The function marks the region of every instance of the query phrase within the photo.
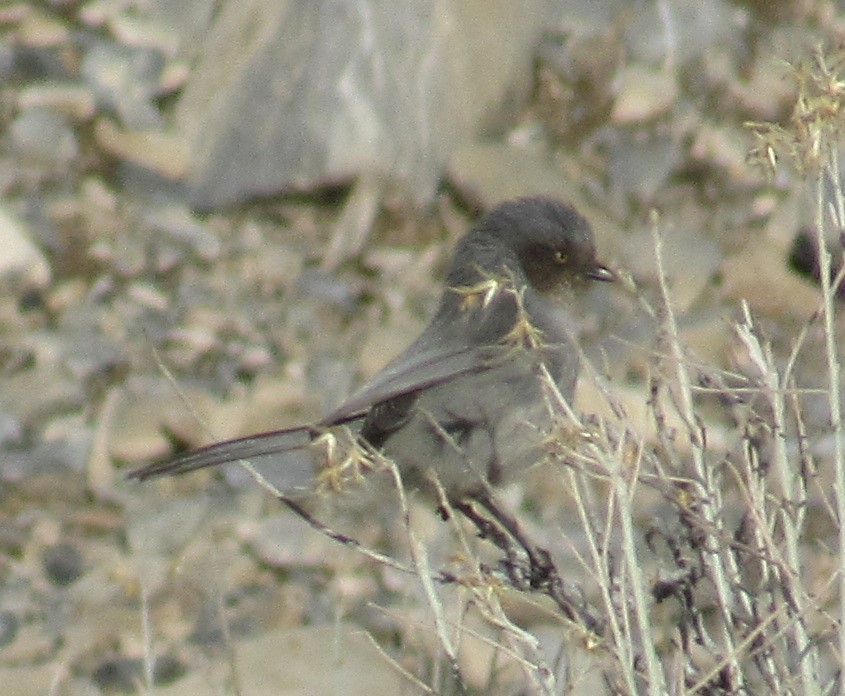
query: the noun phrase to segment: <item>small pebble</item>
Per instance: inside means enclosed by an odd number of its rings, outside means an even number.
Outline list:
[[[67,586],[81,576],[84,568],[84,561],[80,552],[75,546],[68,543],[62,542],[46,548],[43,552],[42,557],[45,572],[49,580],[57,586]]]

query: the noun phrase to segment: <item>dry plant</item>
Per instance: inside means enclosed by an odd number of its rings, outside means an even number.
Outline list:
[[[577,562],[564,568],[552,553],[532,541],[529,520],[512,520],[493,495],[480,506],[457,506],[441,492],[441,505],[460,546],[459,571],[431,568],[427,548],[415,535],[399,473],[391,467],[404,516],[410,559],[406,564],[360,547],[351,537],[332,530],[261,480],[262,484],[319,530],[395,569],[416,576],[448,670],[425,681],[396,663],[413,688],[423,693],[466,693],[460,659],[462,640],[468,635],[485,640],[466,626],[463,614],[445,610],[444,588],[460,588],[464,601],[494,632],[497,652],[518,667],[521,679],[503,692],[553,696],[601,687],[613,694],[828,694],[841,691],[845,644],[845,508],[845,457],[840,406],[840,368],[834,315],[836,290],[843,276],[832,273],[828,230],[845,230],[845,206],[838,152],[845,85],[838,79],[845,52],[826,57],[820,50],[811,65],[794,68],[798,90],[793,120],[787,127],[749,123],[760,143],[752,156],[772,171],[786,158],[811,182],[816,193],[815,219],[821,283],[819,306],[796,338],[787,360],[779,360],[747,306],[742,307],[733,329],[737,360],[731,370],[695,364],[684,349],[665,277],[659,216],[653,218],[654,257],[660,280],[658,306],[641,305],[660,325],[651,360],[648,404],[656,437],[636,431],[609,384],[585,361],[583,379],[593,379],[607,401],[611,418],[574,414],[548,379],[550,406],[560,414],[560,426],[548,443],[549,467],[568,496],[569,526],[561,524],[557,540]],[[503,597],[510,588],[546,596],[548,623],[566,635],[555,664],[542,649],[542,640],[510,615]],[[821,428],[805,417],[805,399],[814,391],[796,384],[795,371],[813,329],[824,337],[827,383],[814,390],[826,394],[828,414]],[[727,437],[712,446],[706,419],[699,413],[702,400],[716,402]],[[482,558],[463,518],[500,550],[500,562]],[[830,456],[815,455],[811,443],[819,437],[832,438]],[[493,675],[485,693],[501,693]]]
[[[525,678],[515,692],[557,694],[581,692],[584,684],[542,658],[538,639],[508,616],[500,600],[506,586],[548,595],[557,609],[559,623],[580,627],[569,648],[586,651],[607,692],[621,694],[827,694],[841,691],[845,646],[845,525],[845,458],[840,407],[840,371],[835,322],[835,295],[844,273],[832,273],[828,230],[845,230],[845,196],[842,191],[838,150],[845,84],[837,77],[845,54],[825,55],[819,50],[811,65],[794,68],[798,95],[789,127],[749,123],[760,143],[752,155],[771,169],[781,166],[780,156],[792,162],[817,192],[815,220],[821,284],[819,305],[793,342],[790,355],[781,361],[745,304],[732,328],[737,359],[731,370],[695,364],[684,350],[665,277],[659,216],[653,218],[654,257],[660,280],[658,307],[642,306],[661,326],[652,355],[648,403],[656,434],[653,440],[635,431],[609,385],[587,365],[587,378],[596,381],[614,415],[609,418],[578,416],[557,395],[562,424],[549,446],[550,461],[575,510],[581,530],[560,529],[560,543],[574,549],[576,535],[587,541],[578,568],[562,567],[528,537],[502,523],[492,499],[486,516],[464,509],[479,531],[505,553],[499,565],[484,564],[464,541],[465,573],[431,575],[423,550],[412,542],[415,570],[423,582],[442,649],[458,673],[458,624],[446,622],[434,578],[441,583],[458,582],[467,590],[467,600],[498,632],[501,651],[516,660]],[[812,388],[797,384],[795,374],[812,331],[824,335],[826,383]],[[700,413],[701,400],[715,401],[728,435],[719,446],[711,446],[706,419]],[[826,393],[828,414],[821,425],[805,417],[805,400]],[[834,442],[830,456],[815,455],[811,443],[823,437]],[[429,684],[431,693],[442,693],[443,684]],[[828,539],[819,529],[835,530]]]

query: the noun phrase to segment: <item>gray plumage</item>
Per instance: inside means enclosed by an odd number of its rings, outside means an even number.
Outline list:
[[[554,419],[542,373],[547,370],[564,399],[572,399],[579,368],[577,354],[571,343],[576,328],[567,307],[590,280],[613,280],[612,273],[596,261],[592,232],[586,220],[570,206],[545,198],[525,198],[501,204],[478,222],[456,246],[438,310],[426,329],[405,351],[319,423],[220,443],[130,472],[129,477],[142,480],[165,474],[177,474],[241,459],[256,460],[282,468],[274,480],[288,496],[312,491],[324,460],[312,443],[337,426],[348,425],[367,448],[378,450],[396,462],[407,485],[423,487],[433,469],[451,498],[457,500],[481,494],[487,484],[500,484],[542,457],[543,440]]]

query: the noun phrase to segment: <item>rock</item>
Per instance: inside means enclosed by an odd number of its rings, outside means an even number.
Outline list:
[[[21,111],[10,125],[9,133],[13,147],[25,158],[67,164],[79,155],[79,146],[76,136],[66,119],[56,111],[43,107],[34,107]]]
[[[544,194],[566,199],[571,197],[578,188],[575,182],[570,180],[563,169],[559,169],[550,162],[547,154],[538,148],[520,147],[504,144],[472,144],[456,149],[449,163],[450,176],[474,194],[486,209],[504,200],[520,196]]]
[[[191,498],[180,498],[173,500],[163,501],[151,492],[141,505],[140,501],[129,513],[126,528],[127,539],[130,547],[137,555],[164,556],[180,552],[184,546],[194,535],[208,513],[209,499],[204,494]]]
[[[701,217],[697,217],[693,208],[686,217],[661,220],[663,271],[668,281],[670,297],[677,313],[685,313],[693,305],[720,269],[722,254],[717,244],[701,232],[707,222]],[[654,246],[651,229],[640,229],[625,237],[622,243],[623,250],[622,254],[627,266],[639,282],[656,285],[658,280]],[[690,259],[695,259],[695,263],[690,263]]]
[[[709,166],[723,171],[730,185],[752,186],[760,184],[762,180],[760,172],[748,166],[748,153],[753,145],[747,131],[743,132],[736,127],[730,126],[725,127],[704,123],[698,129],[690,150],[690,157]]]
[[[253,551],[262,562],[274,568],[305,567],[321,568],[326,566],[327,560],[334,557],[337,551],[333,541],[310,532],[308,526],[299,518],[289,512],[281,512],[266,517],[246,531],[246,539]]]
[[[304,694],[325,694],[334,692],[340,683],[346,696],[384,696],[401,693],[404,684],[400,675],[384,658],[364,635],[360,628],[336,622],[332,625],[289,628],[269,632],[258,638],[238,642],[234,646],[242,691],[253,696],[294,696]],[[157,689],[158,696],[197,696],[221,689],[227,676],[203,670],[193,673],[170,686]]]
[[[108,413],[108,450],[112,457],[124,462],[135,463],[151,461],[171,453],[171,445],[162,428],[167,409],[163,408],[161,390],[166,390],[165,386],[154,385],[150,388],[135,381],[118,389],[119,396]]]
[[[628,65],[616,76],[619,86],[611,116],[613,122],[622,125],[652,121],[666,113],[675,103],[678,96],[677,79],[671,72],[661,69],[651,69],[638,65]]]
[[[96,96],[99,105],[117,113],[124,127],[135,130],[158,128],[162,125],[161,115],[153,101],[158,89],[158,80],[164,65],[164,57],[156,50],[134,48],[104,41],[97,41],[86,51],[81,68],[81,74]]]
[[[50,581],[55,585],[60,586],[68,585],[81,576],[84,569],[84,561],[79,549],[75,545],[65,542],[61,542],[45,548],[42,553],[42,559],[45,573]]]
[[[86,120],[92,117],[95,111],[96,105],[92,91],[84,85],[69,82],[64,84],[58,83],[29,85],[22,89],[18,96],[18,107],[23,110],[39,107],[58,111],[68,114],[78,121]]]
[[[67,24],[56,16],[52,16],[38,9],[31,9],[23,14],[16,36],[23,45],[33,48],[39,48],[54,47],[62,44],[68,39],[69,29]]]
[[[51,275],[49,266],[46,259],[30,238],[29,230],[25,226],[6,206],[0,203],[0,248],[4,249],[0,257],[0,278],[7,277],[15,278],[24,285],[39,287],[45,287],[49,284]]]
[[[747,29],[743,15],[725,0],[700,0],[692,4],[684,0],[666,0],[662,2],[640,6],[635,12],[631,12],[625,30],[625,40],[630,60],[635,63],[646,63],[654,66],[661,65],[684,66],[705,55],[729,47],[741,45],[743,34]]]
[[[362,172],[397,180],[407,197],[420,203],[430,200],[450,150],[484,126],[495,127],[504,96],[525,94],[531,67],[531,53],[542,23],[545,0],[531,0],[516,6],[503,0],[466,2],[415,0],[397,5],[367,1],[352,4],[329,0],[306,3],[281,3],[274,0],[254,0],[248,5],[225,2],[179,103],[178,128],[187,135],[193,155],[188,179],[194,204],[201,208],[216,207],[256,195],[346,180]]]
[[[182,136],[164,131],[123,131],[108,118],[100,118],[95,125],[94,133],[97,143],[106,151],[119,158],[149,169],[168,179],[175,180],[185,175],[190,165],[189,145]]]
[[[607,152],[610,179],[614,190],[619,192],[621,198],[637,197],[644,202],[651,202],[664,186],[671,175],[683,163],[681,143],[674,133],[664,128],[655,128],[653,132],[637,132],[633,134],[618,131],[608,135]]]
[[[4,647],[14,641],[20,625],[20,622],[16,614],[8,610],[0,611],[0,648]]]
[[[821,292],[811,282],[788,270],[783,254],[764,240],[760,239],[747,247],[744,251],[726,259],[722,270],[724,281],[721,289],[725,297],[735,302],[744,300],[748,302],[753,312],[760,312],[775,319],[806,321],[821,304]]]
[[[218,236],[183,203],[169,200],[154,200],[144,206],[143,217],[146,224],[154,230],[161,232],[173,240],[187,246],[201,259],[205,261],[215,261],[221,254],[221,244]]]

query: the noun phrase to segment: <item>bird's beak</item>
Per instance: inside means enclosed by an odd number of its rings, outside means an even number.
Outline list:
[[[616,278],[615,274],[609,269],[603,265],[597,264],[594,268],[587,272],[586,277],[589,279],[604,282],[614,282]]]

